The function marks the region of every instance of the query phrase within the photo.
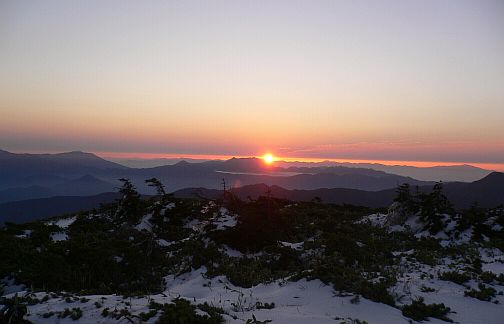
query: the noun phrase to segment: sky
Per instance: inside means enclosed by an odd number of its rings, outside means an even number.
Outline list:
[[[427,0],[423,1],[259,1],[124,1],[51,1],[0,0],[0,148],[16,152],[51,152],[80,150],[112,155],[255,156],[270,152],[276,156],[312,159],[394,160],[502,164],[504,170],[504,1]]]

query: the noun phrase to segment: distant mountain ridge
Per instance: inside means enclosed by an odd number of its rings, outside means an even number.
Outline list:
[[[421,187],[433,185],[433,181],[421,181],[414,178],[389,173],[368,167],[345,166],[332,163],[292,163],[276,162],[270,166],[261,159],[255,158],[234,158],[227,160],[214,160],[195,163],[180,161],[174,164],[147,168],[130,168],[101,158],[93,154],[77,151],[55,154],[18,154],[0,150],[0,202],[65,195],[87,196],[115,190],[119,178],[129,178],[142,194],[153,194],[152,188],[145,185],[144,180],[154,177],[163,182],[169,191],[173,191],[193,187],[202,187],[210,189],[220,189],[224,178],[228,187],[236,188],[263,183],[269,186],[277,186],[291,190],[314,190],[322,188],[336,188],[369,191],[380,191],[392,189],[403,183]],[[429,170],[475,170],[483,173],[488,171],[467,166],[430,168]],[[454,190],[464,191],[465,186],[461,183]],[[413,170],[425,170],[418,168],[413,168]]]
[[[370,191],[342,188],[323,188],[311,190],[290,190],[277,186],[269,186],[264,183],[236,188],[230,190],[241,199],[254,198],[268,194],[273,197],[286,199],[294,201],[310,201],[317,197],[327,203],[359,205],[369,207],[386,207],[390,205],[396,195],[396,188],[378,191]],[[465,209],[476,203],[480,206],[492,208],[504,204],[504,173],[494,172],[480,180],[470,183],[445,183],[443,186],[443,191],[456,208]],[[174,192],[175,196],[183,197],[187,198],[191,197],[196,198],[200,197],[214,199],[222,194],[222,190],[215,190],[203,188],[188,188]],[[432,186],[419,187],[419,191],[430,191]]]
[[[93,195],[99,193],[114,191],[117,186],[109,182],[101,180],[91,175],[85,175],[75,179],[61,179],[54,184],[48,184],[45,186],[37,185],[33,185],[26,187],[17,187],[0,190],[0,203],[11,201],[16,201],[28,199],[45,198],[55,196],[84,196]]]
[[[423,181],[439,181],[450,182],[457,181],[470,182],[478,180],[491,173],[494,170],[488,170],[465,164],[457,164],[446,166],[419,167],[406,165],[389,165],[377,163],[339,162],[326,160],[328,161],[314,162],[278,161],[274,162],[278,166],[286,168],[310,168],[339,167],[349,169],[367,169],[399,175],[412,178]],[[208,159],[178,158],[142,159],[132,159],[128,160],[111,158],[110,160],[128,167],[141,168],[160,167],[158,166],[172,165],[184,160],[193,163],[200,163],[209,161]]]
[[[405,182],[415,185],[427,185],[431,183],[365,168],[330,167],[307,169],[309,168],[285,168],[274,165],[266,165],[262,159],[254,158],[234,158],[227,160],[214,160],[197,163],[181,161],[175,164],[150,168],[130,168],[103,159],[93,154],[78,151],[55,154],[19,154],[2,151],[0,155],[0,202],[19,200],[23,199],[48,197],[56,195],[90,195],[112,190],[118,183],[118,178],[130,178],[142,194],[151,194],[153,189],[145,185],[144,180],[153,177],[160,179],[170,191],[199,186],[216,189],[220,188],[223,179],[232,187],[237,187],[260,183],[279,186],[289,189],[315,189],[324,187],[331,188],[345,188],[377,191],[394,187]]]
[[[0,189],[36,185],[41,184],[33,181],[34,178],[46,178],[50,177],[71,178],[76,178],[87,174],[96,176],[99,175],[107,175],[119,173],[129,169],[123,166],[103,159],[91,153],[87,153],[78,151],[54,154],[18,154],[5,151],[0,151]]]
[[[341,188],[306,190],[290,190],[277,186],[269,186],[265,184],[255,184],[231,189],[232,192],[240,198],[245,200],[267,195],[277,198],[287,199],[293,201],[311,201],[316,198],[320,198],[324,203],[345,204],[377,208],[390,206],[396,194],[396,189],[390,189],[379,191],[369,191]],[[6,221],[20,222],[98,207],[100,203],[107,203],[117,199],[120,195],[111,192],[87,197],[57,197],[19,201],[0,204],[0,224]],[[495,172],[482,179],[471,183],[446,183],[442,189],[457,209],[466,209],[476,202],[482,207],[492,208],[504,204],[504,173]],[[200,188],[189,188],[178,190],[173,193],[175,197],[184,198],[194,198],[215,199],[222,196],[223,190]],[[430,191],[431,185],[418,188],[422,191]]]
[[[308,168],[325,167],[365,168],[413,178],[424,181],[438,181],[451,182],[456,181],[471,182],[482,178],[494,171],[488,170],[465,164],[461,165],[419,167],[404,165],[388,165],[377,163],[361,163],[339,162],[328,161],[316,162],[290,162],[280,161],[276,164],[286,167],[304,167]]]

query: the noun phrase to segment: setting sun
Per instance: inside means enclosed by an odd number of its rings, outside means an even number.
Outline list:
[[[274,161],[274,158],[272,154],[265,154],[263,157],[263,161],[264,159],[265,163],[270,164]]]

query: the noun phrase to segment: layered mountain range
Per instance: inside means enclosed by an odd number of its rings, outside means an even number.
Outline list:
[[[108,161],[90,153],[74,152],[55,154],[17,154],[0,150],[0,223],[7,221],[17,222],[98,207],[102,203],[110,202],[117,199],[118,178],[130,178],[142,194],[155,194],[144,182],[148,178],[156,177],[177,197],[217,198],[222,194],[222,180],[226,181],[226,188],[242,199],[254,199],[262,195],[269,195],[294,201],[308,201],[316,199],[329,203],[358,205],[372,207],[386,207],[392,202],[397,186],[407,183],[421,191],[431,189],[435,181],[423,181],[370,168],[351,167],[339,165],[286,163],[265,164],[261,159],[251,158],[194,162],[180,161],[176,164],[145,168],[132,168]],[[467,208],[475,203],[485,207],[493,207],[504,203],[504,174],[471,167],[486,176],[474,182],[444,182],[444,191],[457,208]],[[442,169],[452,173],[462,165]],[[426,168],[407,167],[421,170]]]
[[[0,203],[4,202],[61,195],[92,195],[114,190],[118,184],[118,178],[129,178],[138,188],[140,192],[147,194],[152,193],[144,183],[145,179],[155,177],[162,181],[169,191],[173,191],[191,187],[204,187],[210,189],[221,189],[222,179],[226,181],[228,187],[239,187],[256,184],[276,185],[288,189],[298,189],[309,190],[321,188],[343,188],[376,191],[393,188],[402,183],[408,183],[413,186],[431,185],[433,181],[421,181],[410,177],[388,173],[370,168],[361,168],[338,166],[285,166],[267,165],[259,158],[233,158],[225,161],[219,160],[192,163],[181,161],[175,164],[148,168],[132,168],[108,161],[90,153],[74,152],[55,154],[17,154],[0,150]]]

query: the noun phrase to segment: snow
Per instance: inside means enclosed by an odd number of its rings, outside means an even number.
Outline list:
[[[504,253],[500,250],[496,248],[492,249],[480,249],[480,252],[482,263],[483,261],[482,268],[483,271],[489,271],[497,275],[504,274]]]
[[[82,323],[110,323],[114,321],[110,318],[105,318],[101,316],[103,308],[107,307],[112,310],[126,308],[133,314],[137,314],[148,311],[149,299],[160,303],[168,303],[178,297],[184,298],[195,304],[206,303],[217,307],[221,307],[231,315],[224,315],[226,323],[238,323],[242,324],[253,315],[259,320],[271,320],[275,323],[315,323],[340,323],[333,320],[337,318],[347,319],[350,324],[352,319],[366,320],[370,323],[407,323],[408,321],[398,309],[362,298],[357,305],[350,302],[352,296],[344,297],[337,296],[331,287],[324,284],[320,280],[290,282],[282,280],[267,284],[261,284],[248,289],[234,286],[225,278],[221,276],[209,279],[204,276],[206,269],[201,268],[177,277],[173,276],[164,277],[168,285],[163,293],[146,297],[139,297],[125,299],[121,296],[111,295],[104,296],[100,295],[80,296],[90,300],[84,303],[78,301],[68,304],[63,297],[51,298],[43,303],[28,306],[29,319],[37,323],[72,323],[71,319],[58,319],[56,315],[46,319],[42,317],[43,313],[62,311],[66,308],[80,307],[83,312]],[[276,304],[274,309],[256,309],[256,302]],[[36,297],[40,299],[44,297],[46,293],[35,293]],[[102,309],[94,306],[95,302],[102,304]],[[147,323],[154,323],[157,318],[153,318]],[[126,307],[125,302],[132,304]],[[12,293],[6,297],[13,297]],[[230,316],[236,316],[235,320]]]
[[[288,247],[294,250],[298,250],[298,251],[303,249],[304,247],[304,242],[292,243],[279,241],[279,244],[285,247]]]
[[[262,256],[265,252],[261,251],[254,253],[243,253],[226,245],[222,245],[222,246],[219,250],[229,256],[229,257],[240,258],[246,257],[247,258],[253,258]]]
[[[66,323],[66,320],[59,320],[55,317],[45,319],[40,316],[49,311],[62,311],[66,308],[79,307],[83,310],[82,323],[110,323],[113,319],[101,317],[101,312],[105,306],[112,310],[126,308],[133,314],[147,312],[150,299],[160,303],[168,303],[179,296],[195,304],[201,304],[205,302],[216,307],[221,307],[230,314],[224,316],[227,323],[242,323],[254,315],[259,320],[271,320],[275,323],[299,324],[304,323],[351,323],[354,319],[364,320],[370,323],[408,323],[409,319],[403,317],[399,309],[384,304],[376,303],[361,297],[357,304],[350,301],[354,296],[340,296],[332,288],[318,280],[301,280],[292,282],[280,280],[267,284],[262,284],[249,288],[243,288],[232,285],[224,276],[209,278],[205,276],[207,270],[203,267],[179,276],[170,275],[165,278],[167,285],[163,293],[147,297],[139,297],[124,299],[120,296],[112,295],[103,296],[99,295],[83,296],[91,300],[85,303],[77,302],[69,304],[62,298],[51,298],[45,303],[29,306],[29,319],[38,323]],[[413,271],[397,283],[395,291],[409,296],[403,298],[404,304],[417,297],[424,297],[426,303],[443,303],[453,309],[449,315],[455,322],[481,324],[501,323],[504,312],[503,306],[463,296],[464,287],[450,282],[427,278],[421,279],[422,272],[436,274],[437,268],[423,267],[417,271]],[[273,309],[256,309],[256,302],[276,304]],[[425,293],[420,290],[422,286],[434,287],[436,291],[431,293]],[[95,301],[101,303],[104,307],[97,309],[94,305]],[[430,319],[429,323],[446,323],[436,319]],[[500,303],[504,302],[504,296],[497,296]],[[37,297],[42,298],[46,293],[38,293]],[[153,318],[147,323],[154,323],[157,318]],[[132,304],[126,307],[125,302]],[[335,322],[336,317],[342,320]]]
[[[16,284],[14,279],[6,277],[2,279],[0,279],[0,293],[2,293],[2,287],[3,289],[3,294],[5,295],[9,295],[24,291],[25,290],[26,286],[22,284],[18,285]]]
[[[501,323],[504,316],[504,296],[497,294],[495,298],[492,298],[492,302],[481,301],[467,296],[463,293],[469,288],[447,281],[439,280],[439,274],[448,271],[458,270],[464,271],[465,263],[458,259],[450,260],[442,260],[441,264],[433,266],[421,265],[402,257],[398,282],[388,290],[394,296],[400,305],[404,305],[419,297],[423,297],[426,304],[437,303],[443,303],[453,311],[447,316],[458,323]],[[432,236],[428,231],[424,230],[425,226],[418,215],[401,215],[397,214],[391,215],[389,211],[389,215],[375,214],[363,217],[360,223],[369,223],[375,226],[385,228],[388,232],[405,231],[412,233],[417,237],[432,237],[438,239],[442,246],[457,245],[470,243],[473,235],[473,226],[462,232],[455,238],[455,233],[457,221],[447,214],[440,214],[439,216],[444,225],[443,230]],[[504,253],[498,249],[479,248],[482,264],[482,270],[491,272],[497,275],[504,273]],[[500,226],[495,226],[496,219],[491,219],[486,223],[494,230],[500,230]],[[393,252],[396,257],[413,254],[414,250],[404,252]],[[465,284],[471,288],[476,288],[478,283],[474,279]],[[504,291],[504,286],[495,284],[491,285],[499,292]],[[423,287],[434,288],[434,292],[421,291]],[[386,218],[395,217],[393,222]],[[430,318],[431,322],[438,321]],[[383,321],[376,319],[377,323]]]
[[[351,302],[354,294],[343,295],[318,280],[306,280],[290,281],[283,279],[249,288],[236,287],[225,276],[206,277],[206,269],[203,267],[178,276],[170,275],[165,277],[166,286],[161,294],[126,299],[116,295],[101,295],[79,296],[90,299],[86,302],[67,303],[64,297],[52,297],[45,302],[28,306],[29,320],[36,323],[75,323],[70,318],[58,319],[56,315],[49,318],[42,318],[43,313],[62,311],[66,308],[79,307],[84,311],[80,323],[107,323],[118,322],[110,318],[102,317],[101,312],[107,306],[110,310],[127,308],[132,314],[147,312],[151,300],[161,303],[168,303],[179,297],[184,298],[194,304],[206,303],[223,309],[230,315],[223,315],[227,323],[243,323],[254,316],[260,321],[271,320],[275,323],[355,323],[356,319],[370,323],[411,323],[411,319],[402,316],[400,308],[396,308],[361,297],[359,303]],[[419,264],[406,256],[414,254],[415,250],[397,251],[391,253],[400,260],[397,283],[388,290],[395,296],[399,306],[408,304],[413,300],[420,297],[424,298],[426,304],[443,303],[453,311],[448,316],[457,323],[492,324],[502,323],[504,316],[504,296],[498,295],[492,300],[500,303],[487,302],[464,296],[467,287],[438,279],[441,272],[463,270],[464,264],[458,259],[442,259],[440,264],[433,266]],[[212,223],[216,230],[225,230],[237,226],[237,217],[224,208],[215,209],[215,203],[209,202],[200,212],[205,216],[187,221],[184,227],[202,234]],[[390,221],[390,214],[378,214],[364,216],[360,223],[367,223],[384,228],[389,231],[408,231],[419,237],[430,235],[418,215],[409,215],[400,223]],[[456,223],[449,215],[440,215],[445,226],[443,230],[434,236],[444,245],[469,243],[474,229],[470,228],[455,239],[453,235]],[[504,274],[504,253],[496,248],[491,249],[481,247],[479,251],[481,258],[483,271],[490,271],[496,275]],[[64,232],[77,218],[73,217],[49,222],[63,231],[51,233],[51,239],[56,242],[68,239],[68,235]],[[5,279],[0,281],[5,286],[4,293],[10,298],[16,293],[27,294],[26,287],[17,285],[12,281]],[[146,214],[135,227],[139,231],[152,231],[151,214]],[[220,250],[232,258],[252,257],[225,245],[221,245]],[[278,241],[279,245],[299,251],[304,251],[304,242],[290,242]],[[156,238],[158,246],[167,247],[177,242]],[[275,303],[274,309],[256,309],[258,303]],[[499,292],[504,290],[504,286],[493,283],[493,287]],[[478,282],[473,279],[466,284],[470,287],[476,287]],[[31,231],[25,231],[17,237],[29,237]],[[441,320],[430,318],[429,323],[446,323]],[[115,255],[114,260],[120,264],[124,258]],[[41,300],[47,293],[34,293]],[[421,291],[425,287],[434,288],[433,292]],[[498,224],[494,222],[487,224],[495,229]],[[175,204],[168,204],[165,209],[175,208]],[[101,309],[94,306],[96,302],[102,304]],[[158,317],[154,317],[147,322],[154,323]],[[306,250],[302,253],[314,253],[314,250]],[[358,246],[363,246],[363,242],[356,242]],[[120,322],[127,323],[124,317]]]
[[[68,239],[68,235],[66,233],[60,232],[54,232],[56,233],[51,233],[51,239],[55,242],[64,241]]]
[[[31,235],[33,231],[31,230],[24,230],[23,233],[24,234],[16,235],[16,237],[21,238],[29,238]]]
[[[421,219],[419,214],[408,215],[399,217],[397,209],[391,209],[388,214],[373,214],[365,216],[355,223],[367,223],[374,226],[384,228],[389,232],[408,232],[413,233],[416,238],[427,237],[432,237],[438,239],[443,247],[446,247],[450,245],[457,245],[466,244],[470,242],[473,235],[473,228],[471,227],[460,233],[457,238],[453,237],[457,223],[449,214],[440,214],[438,215],[444,225],[442,230],[434,235],[425,229],[425,224]],[[396,222],[399,218],[401,222]],[[492,228],[496,228],[494,224]]]
[[[358,303],[350,302],[354,295],[341,296],[330,287],[318,280],[309,280],[289,281],[281,280],[248,288],[235,287],[223,276],[212,278],[205,277],[206,269],[203,267],[179,276],[170,275],[165,277],[167,284],[163,293],[145,297],[137,297],[125,299],[121,296],[111,295],[101,295],[81,296],[90,300],[83,303],[79,301],[68,304],[63,297],[51,298],[45,303],[28,306],[30,320],[37,323],[72,323],[71,319],[59,319],[55,316],[45,319],[41,315],[50,311],[62,311],[66,308],[80,307],[83,312],[82,323],[111,323],[115,321],[101,316],[102,309],[107,307],[111,310],[127,308],[133,315],[148,311],[148,306],[150,299],[159,303],[168,303],[179,297],[186,299],[195,305],[206,302],[212,306],[221,307],[230,314],[224,316],[227,323],[243,323],[254,315],[259,321],[271,320],[275,323],[299,324],[304,323],[352,323],[356,319],[373,323],[408,323],[409,319],[403,317],[399,309],[384,304],[376,303],[361,297]],[[426,303],[443,303],[451,308],[453,313],[448,314],[450,318],[459,323],[489,324],[500,323],[504,315],[504,296],[496,296],[501,304],[485,302],[464,296],[464,287],[453,283],[437,279],[437,273],[449,265],[445,264],[440,267],[423,266],[416,269],[410,268],[392,289],[394,293],[404,296],[401,300],[405,304],[418,297],[424,297]],[[256,302],[276,304],[273,309],[256,309]],[[436,291],[431,293],[421,292],[421,286],[433,287]],[[20,292],[18,287],[5,292],[11,297],[15,291]],[[430,319],[429,323],[446,323],[436,319]],[[422,273],[433,274],[433,280],[428,276],[422,277]],[[36,297],[41,299],[46,293],[36,293]],[[94,302],[102,304],[102,308],[95,308]],[[154,323],[157,317],[153,317],[148,323]],[[495,265],[504,266],[502,263],[491,263]],[[504,287],[495,287],[500,291]],[[125,306],[127,301],[132,306]]]
[[[497,275],[504,274],[504,263],[494,262],[490,263],[484,264],[482,266],[482,270],[485,271],[489,271]]]
[[[226,254],[231,257],[235,257],[240,258],[244,256],[244,254],[243,253],[239,251],[229,247],[230,246],[224,245],[223,249],[220,250]]]
[[[165,210],[170,210],[176,207],[176,204],[172,202],[172,203],[167,204],[161,211],[161,214],[163,214],[167,211]]]
[[[50,225],[54,225],[64,229],[68,228],[70,225],[74,223],[77,218],[76,216],[71,216],[73,217],[59,219],[55,221],[50,221],[45,224]]]
[[[443,303],[454,311],[447,316],[456,322],[463,323],[502,323],[501,319],[504,317],[504,307],[501,305],[504,301],[503,296],[497,296],[498,304],[482,301],[477,299],[464,296],[465,287],[451,282],[437,279],[437,274],[440,270],[440,267],[430,267],[424,266],[417,271],[410,269],[405,277],[401,278],[392,290],[403,296],[402,301],[405,304],[418,297],[423,297],[426,304],[437,303]],[[435,292],[421,292],[422,286],[434,288]],[[430,279],[430,276],[425,276],[422,280],[422,274],[433,275],[434,279]],[[470,286],[476,286],[476,282],[472,281]],[[498,291],[503,288],[497,288]]]
[[[499,303],[488,302],[465,296],[464,293],[468,288],[449,281],[444,281],[439,279],[439,274],[448,271],[459,270],[464,271],[465,264],[460,262],[460,260],[447,258],[442,259],[440,264],[433,266],[412,262],[403,257],[401,261],[402,272],[399,277],[397,283],[389,291],[396,297],[400,305],[408,304],[414,299],[421,297],[425,298],[425,304],[438,303],[443,303],[453,311],[447,315],[457,323],[501,323],[504,316],[504,306],[501,305],[504,301],[504,296],[497,295],[493,300],[497,300]],[[483,270],[494,270],[502,264],[497,263],[502,254],[501,250],[495,249],[480,249],[481,260],[485,260],[489,263],[483,265]],[[471,279],[466,285],[472,288],[477,287],[477,282]],[[426,292],[422,291],[422,287],[434,288],[434,292]],[[504,290],[504,286],[494,285],[494,288],[498,291]],[[409,254],[414,253],[411,251],[401,254]],[[504,266],[499,269],[504,270]]]
[[[216,230],[225,230],[232,227],[236,226],[237,222],[237,216],[233,215],[225,208],[221,207],[217,213],[214,213],[214,216],[209,220],[201,220],[196,218],[184,224],[184,228],[192,229],[194,231],[199,233],[203,233],[206,226],[211,223],[216,226]],[[204,215],[209,210],[204,207],[202,211]]]
[[[220,212],[220,216],[216,218],[211,222],[216,225],[216,229],[219,230],[225,230],[225,229],[234,227],[237,223],[236,217],[233,215],[229,214],[229,213],[225,208],[221,208]]]
[[[210,222],[206,221],[202,221],[196,218],[188,222],[184,225],[184,228],[191,229],[195,232],[199,233],[203,233],[204,231],[204,229],[208,224]]]
[[[171,245],[175,243],[173,242],[169,242],[163,239],[158,239],[157,242],[158,245],[164,247],[170,246]]]
[[[458,223],[454,220],[450,218],[446,221],[444,231],[447,232],[452,232],[454,231],[457,224]]]
[[[135,227],[136,230],[140,231],[144,230],[145,231],[151,232],[152,230],[152,226],[153,226],[150,222],[151,217],[152,219],[152,214],[148,214],[144,215],[139,223]]]
[[[459,237],[455,242],[459,244],[461,244],[468,243],[473,235],[473,231],[472,227],[462,232],[461,232]]]
[[[187,229],[191,229],[195,230],[200,223],[200,220],[196,219],[192,219],[192,220],[186,223],[185,223],[183,227]]]
[[[214,224],[217,225],[217,230],[224,230],[228,228],[235,227],[236,225],[236,217],[232,216],[232,215],[227,214],[220,217],[213,221]]]
[[[374,226],[380,227],[384,227],[386,223],[387,219],[387,214],[386,214],[376,213],[378,214],[373,214],[366,216],[365,216],[359,221],[356,223],[368,223]]]
[[[229,283],[225,277],[218,277],[210,279],[204,278],[205,269],[201,268],[176,278],[172,276],[165,277],[168,283],[166,293],[170,296],[179,296],[198,303],[206,302],[212,305],[220,307],[237,317],[236,321],[226,316],[227,323],[241,323],[252,318],[253,313],[258,320],[270,319],[275,323],[335,323],[334,319],[338,317],[365,320],[372,323],[377,316],[385,323],[408,323],[399,310],[389,306],[372,302],[363,298],[359,304],[354,304],[350,302],[351,297],[336,297],[332,288],[317,280],[308,281],[304,280],[293,282],[278,281],[268,284],[263,284],[247,289],[237,287]],[[255,306],[256,302],[269,303],[275,303],[275,308],[258,310]]]
[[[494,231],[502,231],[502,230],[504,227],[499,224],[495,224],[490,228]]]

